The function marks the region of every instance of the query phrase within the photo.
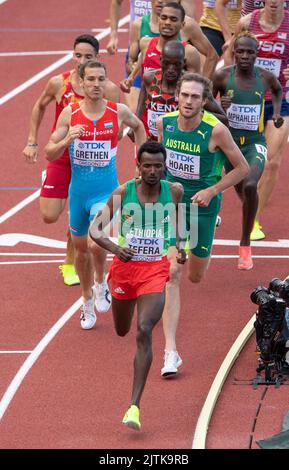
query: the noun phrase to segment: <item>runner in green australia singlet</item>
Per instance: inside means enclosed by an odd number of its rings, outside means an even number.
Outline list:
[[[178,111],[163,116],[163,143],[167,151],[167,177],[168,181],[179,182],[183,185],[184,191],[184,196],[183,201],[186,205],[186,214],[187,230],[190,230],[194,213],[191,201],[191,197],[199,191],[207,188],[217,183],[221,178],[225,157],[223,151],[210,152],[208,146],[214,126],[220,122],[216,117],[205,111],[201,123],[194,131],[187,132],[179,130],[177,121],[179,113]],[[198,227],[198,241],[197,246],[192,249],[193,253],[200,257],[206,257],[210,255],[214,234],[216,217],[220,209],[221,197],[220,193],[212,199],[208,207],[198,207]]]
[[[251,255],[250,236],[253,227],[258,205],[258,199],[257,186],[265,166],[267,154],[267,148],[264,133],[264,98],[267,90],[271,90],[274,110],[275,127],[281,127],[283,120],[280,115],[280,111],[282,94],[281,85],[273,74],[255,65],[258,47],[258,43],[254,35],[248,31],[244,31],[235,39],[234,47],[235,65],[218,70],[215,74],[214,81],[214,95],[220,94],[222,105],[227,114],[231,135],[246,159],[250,167],[250,171],[247,177],[235,187],[237,193],[243,204],[242,236],[240,242],[238,268],[248,270],[254,266]],[[225,165],[227,172],[231,171],[232,167],[228,161]]]
[[[169,247],[168,258],[170,262],[170,279],[167,284],[166,295],[166,305],[163,316],[163,325],[165,340],[165,346],[164,365],[161,370],[161,374],[164,378],[177,373],[182,361],[176,346],[176,334],[180,313],[180,304],[181,267],[177,263],[176,258],[177,248],[183,247],[183,242],[189,238],[188,267],[187,274],[191,283],[199,283],[203,278],[209,266],[214,235],[216,217],[220,208],[221,194],[226,189],[239,183],[248,174],[248,165],[226,126],[219,121],[215,116],[208,112],[204,111],[204,106],[211,93],[211,82],[200,74],[185,73],[179,81],[177,91],[179,110],[161,117],[157,120],[157,127],[160,141],[164,144],[167,152],[167,179],[181,184],[184,190],[184,195],[182,199],[186,207],[186,219],[189,236],[180,234],[180,242]],[[222,174],[222,170],[225,159],[229,160],[235,168],[226,175]],[[194,238],[197,231],[198,239]]]
[[[170,245],[170,222],[175,212],[175,208],[168,182],[164,180],[160,180],[161,188],[159,199],[155,204],[148,204],[144,205],[140,204],[136,189],[136,180],[134,179],[125,183],[126,188],[124,197],[121,207],[121,220],[119,238],[119,246],[131,248],[136,253],[131,261],[160,261],[162,257],[166,256]]]

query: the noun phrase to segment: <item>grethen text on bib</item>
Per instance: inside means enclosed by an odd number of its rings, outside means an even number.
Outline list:
[[[108,166],[110,162],[112,157],[111,146],[111,141],[87,141],[83,140],[75,139],[74,143],[73,152],[73,165],[86,166],[103,167]]]

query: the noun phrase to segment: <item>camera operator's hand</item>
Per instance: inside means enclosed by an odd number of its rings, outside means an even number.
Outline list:
[[[177,259],[177,263],[180,264],[185,264],[187,257],[185,249],[183,249],[179,247],[177,247],[178,252],[176,257]]]
[[[283,117],[279,115],[273,115],[272,119],[274,123],[274,125],[276,128],[280,128],[283,125],[284,121]]]

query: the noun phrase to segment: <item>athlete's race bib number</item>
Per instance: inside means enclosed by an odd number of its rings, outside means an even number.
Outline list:
[[[103,167],[108,166],[110,162],[112,157],[111,152],[111,141],[88,141],[76,139],[74,142],[73,155],[73,161],[74,165],[83,166]]]
[[[167,168],[170,173],[174,176],[189,180],[194,180],[200,179],[200,156],[179,153],[168,149],[167,154]]]
[[[257,153],[262,155],[263,156],[266,161],[267,159],[267,148],[263,145],[259,144],[255,144],[255,146]]]
[[[258,130],[259,120],[260,122],[261,105],[259,104],[254,105],[248,104],[249,105],[243,104],[232,103],[230,107],[228,108],[227,112],[227,116],[229,121],[229,125],[231,128],[245,130],[254,131]]]
[[[256,65],[266,70],[271,72],[278,78],[280,74],[281,66],[281,59],[271,58],[257,57],[256,61]]]
[[[126,234],[126,246],[134,251],[134,255],[131,261],[161,261],[163,254],[164,243],[164,239],[159,237],[140,237],[130,234]]]

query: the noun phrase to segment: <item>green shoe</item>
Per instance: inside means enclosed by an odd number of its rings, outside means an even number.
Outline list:
[[[62,264],[64,265],[60,265],[59,268],[63,276],[64,282],[64,284],[69,286],[78,285],[80,284],[80,281],[78,276],[75,270],[75,266],[72,264]]]
[[[136,430],[140,430],[141,425],[140,422],[139,418],[140,412],[139,408],[135,405],[132,405],[127,411],[124,416],[122,423],[129,427],[130,428]]]
[[[250,235],[250,240],[254,241],[259,240],[261,240],[265,238],[265,234],[264,233],[261,229],[262,229],[262,227],[258,221],[255,221],[254,224],[253,229]]]

